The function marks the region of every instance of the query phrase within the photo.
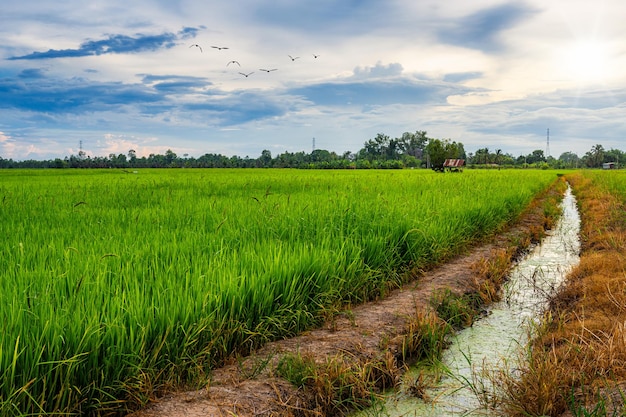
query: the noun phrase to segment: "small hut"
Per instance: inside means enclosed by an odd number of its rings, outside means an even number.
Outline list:
[[[452,172],[461,172],[463,167],[465,163],[465,159],[446,159],[443,165],[443,169]]]

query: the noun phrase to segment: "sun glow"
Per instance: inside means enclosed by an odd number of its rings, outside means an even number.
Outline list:
[[[559,64],[568,77],[575,81],[583,83],[600,82],[604,81],[610,76],[611,70],[609,49],[605,43],[594,41],[580,41],[565,49],[562,59]]]

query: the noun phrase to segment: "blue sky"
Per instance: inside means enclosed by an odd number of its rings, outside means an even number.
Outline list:
[[[80,143],[89,156],[105,156],[135,150],[140,157],[172,150],[179,155],[200,156],[206,153],[258,157],[265,148],[273,153],[311,151],[314,137],[316,149],[356,152],[380,132],[397,138],[407,131],[426,130],[429,136],[463,142],[468,153],[484,147],[518,156],[540,149],[555,157],[568,150],[582,155],[597,144],[626,151],[626,11],[621,0],[529,0],[525,1],[465,0],[239,0],[235,2],[157,0],[91,2],[37,0],[4,4],[0,21],[0,157],[18,160],[59,158],[78,154]],[[548,128],[550,132],[549,150],[546,143]]]

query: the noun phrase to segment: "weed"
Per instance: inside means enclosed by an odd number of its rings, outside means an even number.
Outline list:
[[[312,399],[307,408],[313,410],[318,410],[325,415],[334,415],[338,413],[347,413],[348,411],[368,408],[382,399],[379,393],[398,384],[399,370],[393,357],[388,354],[379,358],[367,359],[343,352],[329,358],[323,363],[315,363],[312,356],[299,354],[288,354],[282,357],[277,366],[276,373],[296,386],[305,390]]]
[[[455,294],[449,289],[446,288],[434,293],[430,301],[431,306],[435,309],[439,317],[455,329],[459,329],[470,326],[473,324],[475,318],[478,314],[478,308],[481,304],[479,295],[474,293],[464,294],[460,296]]]
[[[406,327],[401,338],[400,347],[399,351],[402,362],[421,361],[432,363],[436,362],[441,356],[443,350],[447,344],[446,337],[451,334],[453,330],[451,326],[443,320],[431,313],[418,312],[409,322]]]
[[[265,357],[259,357],[255,356],[251,359],[244,359],[240,357],[237,357],[238,368],[242,377],[245,379],[253,379],[260,375],[267,367],[273,358],[273,355],[269,355]]]
[[[280,376],[288,381],[296,387],[303,387],[315,380],[316,374],[316,365],[312,356],[306,355],[303,356],[299,351],[295,354],[290,353],[283,356],[279,361],[276,368],[276,373]]]

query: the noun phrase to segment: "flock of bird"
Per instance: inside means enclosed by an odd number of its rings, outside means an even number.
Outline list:
[[[228,68],[231,64],[235,64],[241,68],[240,62],[236,60],[229,60],[226,65]],[[202,46],[198,44],[191,44],[188,48],[198,48],[202,54],[204,52]],[[277,68],[265,69],[267,68],[260,68],[259,71],[268,73],[279,70]],[[222,46],[211,46],[211,48],[219,50],[228,50],[230,47]],[[301,58],[298,56],[286,55],[291,59],[292,63]],[[247,78],[256,71],[246,73],[242,72],[237,72],[241,75]],[[314,59],[316,59],[321,55],[317,54],[312,54]]]

